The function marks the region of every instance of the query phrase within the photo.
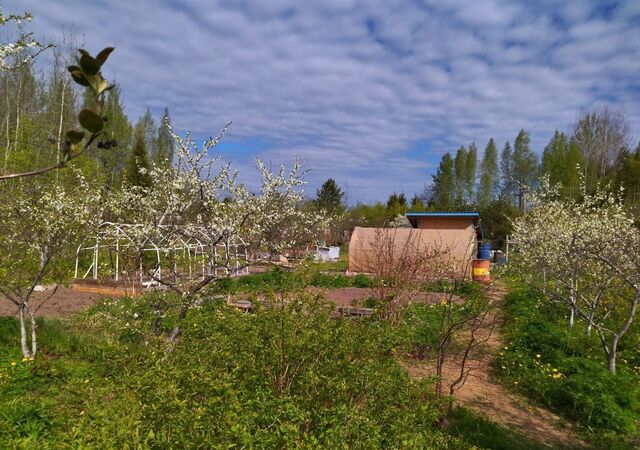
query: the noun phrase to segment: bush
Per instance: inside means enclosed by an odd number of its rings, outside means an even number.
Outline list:
[[[183,336],[168,354],[166,340],[149,332],[156,317],[157,299],[124,299],[100,304],[71,324],[44,321],[41,332],[43,350],[38,361],[9,363],[16,356],[1,356],[1,373],[11,372],[8,378],[0,377],[1,408],[0,421],[0,447],[86,447],[109,448],[133,447],[170,448],[196,447],[325,448],[469,448],[461,440],[442,433],[435,425],[440,405],[431,395],[432,387],[425,382],[413,382],[393,357],[395,341],[386,323],[374,321],[331,320],[331,305],[303,293],[298,299],[280,308],[261,307],[255,314],[244,314],[217,301],[206,300],[182,322]],[[162,328],[167,331],[176,322],[172,311],[166,310]],[[76,340],[76,331],[91,333]],[[3,350],[9,347],[2,337]]]

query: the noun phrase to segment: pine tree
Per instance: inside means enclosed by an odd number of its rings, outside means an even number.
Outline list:
[[[133,186],[150,187],[152,182],[151,177],[149,173],[150,165],[145,141],[144,130],[140,127],[135,134],[135,143],[127,161],[124,174],[124,180],[126,184]]]
[[[411,200],[410,207],[409,209],[413,211],[424,211],[425,207],[425,206],[424,202],[422,198],[416,194],[415,193]]]
[[[106,177],[106,184],[111,187],[118,187],[121,183],[125,162],[128,158],[129,149],[131,148],[133,135],[133,129],[124,111],[120,97],[120,90],[117,85],[110,90],[105,102],[105,115],[108,119],[105,125],[103,139],[113,141],[116,145],[109,148],[100,149],[97,154],[98,158]]]
[[[447,210],[452,208],[455,197],[454,164],[451,154],[447,152],[443,156],[436,173],[433,177],[433,182],[431,191],[430,202],[435,208],[440,209]]]
[[[455,197],[455,205],[460,206],[465,203],[464,198],[466,187],[465,179],[467,163],[467,152],[464,145],[457,150],[454,162],[454,175]]]
[[[341,207],[344,194],[333,178],[328,178],[323,184],[320,189],[317,190],[316,195],[316,205],[321,208],[330,212],[334,212]]]
[[[474,194],[476,181],[477,161],[477,146],[472,142],[469,146],[466,156],[464,176],[464,185],[466,192],[466,204],[472,204],[474,199]]]
[[[492,137],[486,146],[480,168],[480,182],[478,196],[478,201],[481,206],[487,206],[497,196],[500,182],[498,174],[498,165],[497,148],[494,140]]]
[[[516,185],[518,197],[518,206],[521,210],[525,208],[525,198],[526,192],[533,184],[537,175],[537,159],[530,147],[530,139],[529,135],[525,130],[521,129],[516,138],[514,143],[513,160],[513,180]]]
[[[170,119],[168,108],[165,108],[160,124],[159,124],[154,142],[154,152],[152,156],[155,163],[160,166],[171,166],[174,156],[174,141],[165,124],[169,123]]]

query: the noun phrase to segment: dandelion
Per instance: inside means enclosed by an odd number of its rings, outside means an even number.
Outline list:
[[[11,364],[12,368],[14,366],[16,366],[16,362],[13,362],[12,360]]]

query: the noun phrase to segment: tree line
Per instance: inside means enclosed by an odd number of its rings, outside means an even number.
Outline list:
[[[593,191],[598,184],[609,183],[616,187],[622,186],[626,190],[625,199],[630,206],[636,207],[640,199],[640,180],[637,176],[640,160],[640,142],[635,149],[631,147],[628,122],[624,110],[605,107],[601,111],[582,114],[567,133],[556,130],[543,151],[540,160],[533,150],[529,133],[523,129],[519,131],[512,145],[507,140],[499,154],[495,140],[491,138],[486,146],[481,161],[477,164],[477,149],[475,143],[459,148],[453,157],[450,152],[443,155],[431,185],[424,194],[429,209],[450,210],[473,208],[484,208],[496,201],[505,201],[521,210],[526,208],[527,192],[538,185],[542,176],[548,176],[552,184],[562,183],[561,193],[566,199],[580,196],[579,181],[583,176],[588,190]]]
[[[92,98],[86,95],[84,90],[69,77],[67,67],[74,63],[71,56],[70,45],[68,50],[64,47],[56,47],[51,52],[53,64],[37,68],[31,61],[16,66],[14,70],[0,70],[0,83],[3,95],[0,106],[0,175],[18,173],[61,163],[65,157],[65,132],[77,125],[79,111],[92,107]],[[148,185],[149,179],[139,169],[144,168],[148,170],[152,161],[160,165],[170,166],[174,156],[174,141],[162,123],[170,120],[167,107],[157,122],[148,108],[140,118],[132,119],[126,113],[122,102],[121,89],[117,84],[105,94],[103,109],[105,120],[101,141],[94,150],[83,155],[72,164],[88,176],[101,182],[102,186],[111,190],[121,188],[123,183],[135,185]]]

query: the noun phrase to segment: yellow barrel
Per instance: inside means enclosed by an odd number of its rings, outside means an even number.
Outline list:
[[[491,283],[490,272],[490,260],[481,260],[477,259],[472,262],[472,266],[473,280],[480,283]]]

